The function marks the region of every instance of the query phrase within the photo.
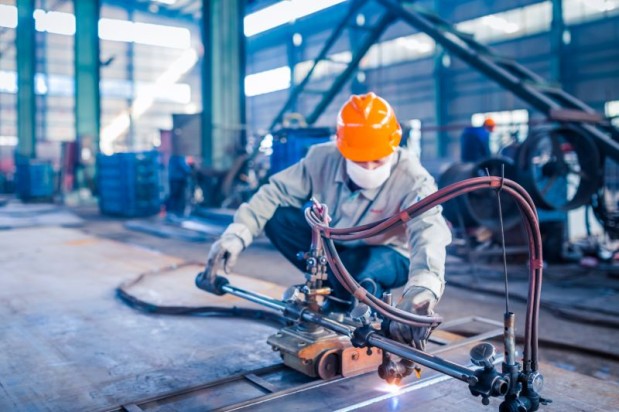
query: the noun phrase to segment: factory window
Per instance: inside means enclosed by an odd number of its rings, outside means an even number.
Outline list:
[[[610,101],[605,104],[605,113],[606,117],[610,119],[611,122],[614,126],[619,127],[619,100],[614,100],[616,101]]]
[[[245,92],[246,96],[254,96],[290,88],[291,76],[290,68],[287,66],[278,68],[254,74],[248,75],[245,78]]]
[[[519,110],[501,111],[497,112],[477,113],[473,114],[471,118],[471,124],[474,126],[481,126],[486,118],[491,118],[496,122],[496,126],[490,137],[490,149],[492,153],[499,153],[505,148],[513,144],[520,143],[526,139],[528,132],[528,127],[529,115],[528,111],[524,109]]]
[[[189,84],[183,83],[179,83],[163,85],[152,82],[136,82],[134,86],[129,80],[121,80],[109,79],[101,82],[100,86],[102,96],[109,97],[123,98],[127,99],[131,97],[131,89],[134,88],[138,94],[152,94],[157,101],[176,103],[187,104],[191,101],[191,88]],[[37,73],[35,76],[35,93],[39,95],[62,96],[73,96],[74,92],[74,81],[73,77],[53,74],[47,75],[43,73]],[[15,94],[17,91],[17,74],[13,71],[0,71],[0,93],[8,93]]]
[[[0,5],[0,40],[0,171],[9,171],[3,169],[3,165],[8,164],[12,156],[12,147],[17,144],[16,96],[16,85],[15,72],[16,68],[15,37],[16,31],[11,29],[15,28],[17,23],[17,10],[14,6],[16,0],[10,0],[8,4]]]
[[[421,157],[421,120],[417,119],[412,119],[405,123],[409,129],[407,135],[407,139],[406,146],[410,152],[414,153],[417,157]]]
[[[419,33],[401,37],[395,39],[382,42],[371,47],[366,55],[362,60],[360,66],[364,69],[368,69],[391,65],[396,63],[418,59],[433,54],[435,47],[435,42],[427,35],[423,33]]]
[[[99,22],[99,37],[103,40],[108,40],[182,49],[191,48],[191,34],[189,29],[170,25],[151,24],[115,19],[102,18]],[[75,35],[75,17],[72,13],[55,11],[46,11],[40,8],[35,10],[33,16],[35,20],[35,29],[40,32],[70,36]],[[14,29],[17,25],[17,7],[9,5],[0,5],[0,27]]]
[[[346,1],[344,0],[291,0],[287,1],[281,1],[275,4],[248,15],[244,19],[244,30],[245,36],[250,37],[263,32],[325,9]]]
[[[576,24],[588,21],[609,17],[619,14],[619,0],[563,0],[563,15],[564,19],[567,24]]]
[[[473,34],[477,40],[484,42],[498,41],[530,35],[549,30],[551,22],[552,8],[550,0],[458,23],[456,27],[461,31]],[[436,46],[434,41],[424,33],[417,33],[377,43],[371,47],[360,63],[360,68],[369,69],[392,65],[402,62],[415,60],[432,55]],[[313,80],[335,76],[343,71],[345,67],[342,63],[351,62],[352,55],[350,50],[329,55],[329,60],[319,62],[312,77]],[[294,77],[295,84],[299,84],[307,74],[313,65],[313,60],[307,60],[299,63],[295,66]],[[284,89],[290,86],[284,86],[286,81],[283,77],[280,82],[274,81],[269,82],[274,86],[256,86],[254,93],[246,95],[251,96]],[[250,76],[256,76],[262,73],[268,73],[267,78],[272,77],[272,72],[279,71],[283,72],[285,68],[282,67],[265,72],[257,73]]]
[[[160,138],[160,130],[172,129],[172,114],[200,111],[200,76],[198,50],[200,38],[198,25],[171,20],[155,14],[119,7],[118,3],[105,0],[102,5],[99,26],[101,42],[101,142],[101,150],[106,153],[117,151],[150,149]]]
[[[456,24],[456,28],[464,32],[474,35],[475,39],[482,42],[490,42],[516,38],[541,32],[548,31],[550,28],[552,12],[552,6],[550,1],[546,1],[523,7],[514,9],[499,13],[488,15]]]
[[[0,4],[0,27],[9,28],[13,28],[13,29],[17,27],[17,18],[18,20],[17,12],[17,8],[13,5]]]
[[[329,56],[329,60],[320,61],[317,65],[312,76],[313,79],[317,79],[336,76],[343,71],[352,58],[352,53],[348,51],[333,54]],[[294,76],[295,84],[299,84],[305,77],[314,64],[314,60],[306,60],[295,65]]]
[[[191,47],[191,35],[189,30],[185,28],[166,25],[154,24],[150,24],[112,19],[100,19],[99,24],[99,37],[103,40],[126,42],[133,42],[137,44],[184,49]]]

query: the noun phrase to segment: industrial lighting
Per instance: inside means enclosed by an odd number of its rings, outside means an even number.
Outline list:
[[[41,95],[46,95],[48,92],[48,88],[46,76],[45,77],[42,73],[39,73],[35,74],[35,93]]]
[[[17,91],[17,76],[16,72],[0,71],[0,92],[15,94]]]
[[[163,74],[157,78],[152,88],[144,89],[140,92],[129,110],[122,113],[118,116],[107,126],[101,131],[100,150],[106,154],[114,154],[113,143],[124,133],[130,128],[131,118],[135,119],[139,119],[146,111],[152,107],[156,98],[157,90],[172,86],[184,75],[192,69],[198,61],[198,53],[193,49],[187,49],[180,58],[173,62]]]
[[[288,0],[282,1],[275,4],[248,15],[244,19],[244,30],[245,36],[250,37],[290,22],[325,9],[346,1],[347,0]]]
[[[412,36],[401,37],[396,39],[396,44],[407,48],[411,50],[416,51],[420,53],[427,53],[433,50],[433,45],[419,40],[414,37],[421,37],[418,35],[410,35]]]
[[[18,20],[17,10],[16,6],[0,5],[0,27],[12,28],[16,28]]]
[[[585,0],[587,1],[580,0],[584,5],[595,9],[601,12],[611,11],[618,7],[619,7],[619,1],[615,0]]]
[[[76,30],[76,23],[74,14],[53,11],[47,12],[38,8],[33,14],[35,21],[35,28],[37,31],[65,35],[74,35]]]
[[[99,37],[104,40],[127,42],[173,48],[184,49],[188,49],[191,45],[191,34],[189,30],[185,28],[178,27],[134,22],[114,19],[108,19],[104,18],[99,20]]]
[[[356,17],[356,22],[357,26],[364,26],[366,21],[365,16],[364,14],[358,14]]]
[[[481,22],[485,25],[493,29],[502,31],[506,33],[514,33],[520,30],[520,26],[517,24],[508,21],[504,18],[493,15],[489,15],[481,18]]]
[[[301,34],[299,33],[294,33],[292,39],[293,45],[297,47],[301,46],[303,42],[303,38]]]
[[[248,75],[245,78],[245,95],[249,97],[269,93],[276,91],[288,89],[291,83],[291,72],[289,66],[283,66],[278,68],[257,73]]]
[[[16,146],[18,142],[18,140],[17,136],[1,136],[0,134],[0,146]]]

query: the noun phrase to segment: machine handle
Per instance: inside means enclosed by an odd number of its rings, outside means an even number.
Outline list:
[[[196,276],[195,282],[197,287],[210,293],[221,296],[227,293],[223,288],[230,283],[227,278],[217,274],[220,268],[220,263],[225,261],[224,257],[225,251],[221,251],[223,252],[208,260],[205,269]]]

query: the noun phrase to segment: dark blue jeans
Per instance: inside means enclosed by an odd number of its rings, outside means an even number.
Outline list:
[[[388,291],[392,288],[403,286],[408,281],[409,263],[408,259],[390,247],[365,245],[356,247],[347,247],[343,245],[336,245],[337,251],[344,265],[352,276],[363,286],[376,296],[381,297],[384,291]],[[311,230],[304,217],[302,210],[290,207],[279,207],[274,215],[265,226],[265,233],[275,247],[294,265],[303,272],[305,271],[305,261],[296,259],[297,252],[307,252],[311,244]],[[335,297],[346,300],[352,301],[352,297],[339,283],[334,277],[329,267],[329,283]]]

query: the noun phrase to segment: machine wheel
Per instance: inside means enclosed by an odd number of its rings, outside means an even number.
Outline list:
[[[325,380],[330,379],[339,374],[340,364],[339,366],[340,360],[339,351],[334,349],[335,350],[329,350],[323,353],[320,357],[317,364],[317,373],[320,378]]]
[[[479,190],[451,200],[443,204],[443,214],[453,225],[458,225],[460,221],[467,227],[475,227],[482,226],[497,232],[499,228],[499,223],[496,192],[492,190]],[[493,157],[474,163],[455,163],[444,172],[438,180],[438,186],[441,188],[468,178],[473,178],[487,175],[500,176],[504,167],[505,178],[516,180],[516,169],[512,160],[504,157]],[[501,198],[504,223],[504,228],[509,229],[521,223],[521,216],[516,202],[507,193],[501,193]]]
[[[601,181],[600,156],[597,146],[590,138],[571,127],[565,125],[542,127],[532,131],[520,148],[517,157],[518,180],[530,194],[536,205],[547,210],[556,210],[567,211],[588,204],[592,196],[598,189]]]

